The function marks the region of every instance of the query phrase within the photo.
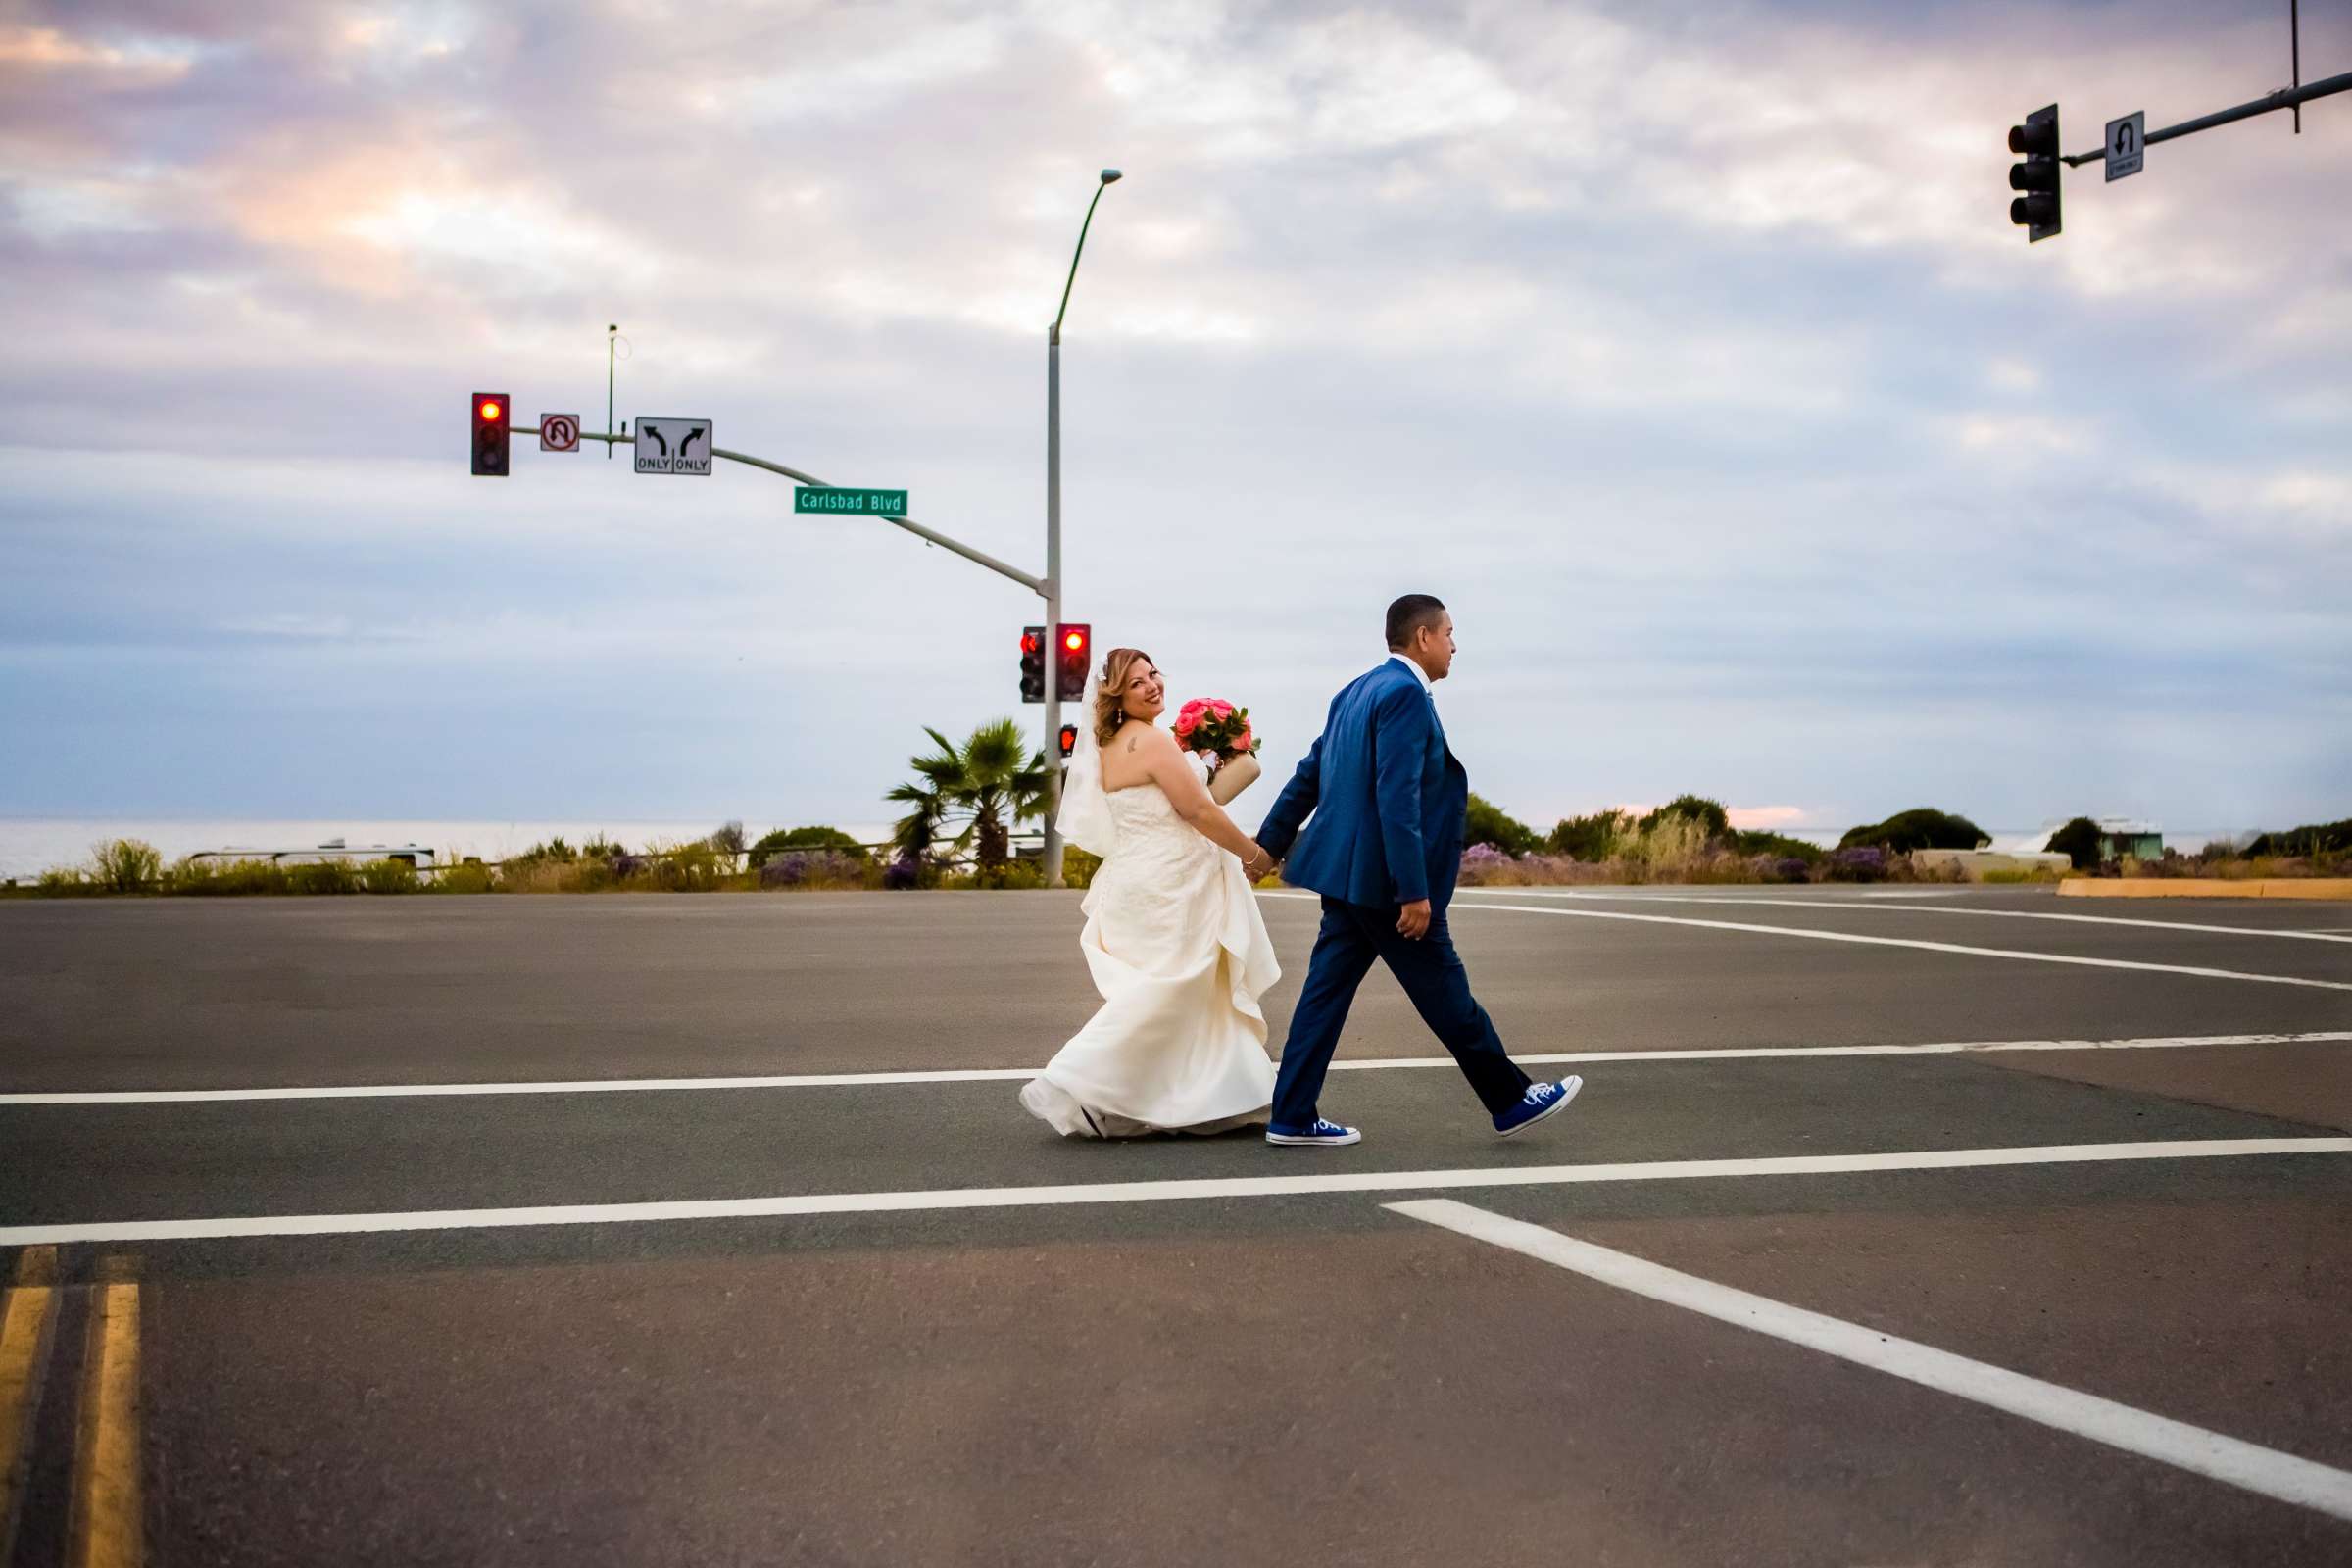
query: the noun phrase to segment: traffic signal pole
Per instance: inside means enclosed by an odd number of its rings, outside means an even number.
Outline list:
[[[1062,603],[1060,482],[1059,316],[1050,328],[1048,403],[1047,564],[1045,585],[1039,590],[1046,599],[1047,637],[1054,639],[1048,662],[1043,720],[1044,733],[1056,747],[1061,720],[1059,671]],[[1049,755],[1041,868],[1048,888],[1063,886],[1063,844],[1057,823],[1061,766]]]
[[[1059,337],[1086,236],[1102,190],[1123,177],[1117,169],[1103,169],[1086,214],[1059,307],[1049,333],[1047,546],[1045,575],[1040,578],[903,515],[880,514],[883,520],[1014,581],[1046,600],[1046,635],[1054,639],[1044,695],[1044,742],[1039,754],[1047,760],[1047,789],[1042,869],[1048,886],[1062,886],[1063,843],[1056,823],[1061,768],[1054,754],[1059,750],[1061,725],[1060,640],[1063,636],[1060,515],[1060,446]],[[769,471],[803,485],[829,488],[826,481],[789,466],[736,451],[712,448],[710,456]],[[580,431],[577,439],[612,445],[636,440],[628,433]],[[476,451],[473,472],[484,474],[479,432],[484,394],[475,396]],[[612,343],[617,327],[609,327],[609,424],[612,423]],[[508,424],[501,434],[540,435],[540,427]],[[510,399],[496,399],[501,420],[511,416]],[[498,475],[507,473],[502,445]],[[1085,655],[1091,659],[1091,635]]]
[[[1060,446],[1059,337],[1092,218],[1104,190],[1124,176],[1118,169],[1102,169],[1082,224],[1059,307],[1049,330],[1047,545],[1047,585],[1041,590],[1048,602],[1047,620],[1054,643],[1046,695],[1043,726],[1048,748],[1057,747],[1061,720],[1058,667],[1061,657],[1062,584],[1060,530]],[[1049,760],[1042,858],[1046,886],[1055,888],[1063,886],[1063,843],[1057,824],[1061,767]]]

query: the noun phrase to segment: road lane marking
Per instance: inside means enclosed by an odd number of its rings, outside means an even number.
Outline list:
[[[61,1105],[662,1092],[824,1088],[1027,1080],[1043,1069],[1026,1067],[772,1075],[272,1087],[198,1090],[69,1091],[0,1093],[0,1105]],[[2352,1030],[2108,1039],[2052,1039],[1860,1045],[1670,1049],[1519,1054],[1513,1059],[1536,1064],[1615,1063],[2031,1052],[2106,1051],[2352,1042]],[[1367,1058],[1332,1062],[1333,1072],[1455,1066],[1451,1056]]]
[[[1392,1210],[1574,1272],[1592,1280],[1809,1348],[2274,1498],[2352,1520],[2351,1473],[1685,1273],[1536,1225],[1442,1199],[1386,1204]]]
[[[134,1279],[122,1278],[122,1263],[110,1259],[107,1272],[117,1275],[96,1287],[91,1306],[71,1508],[70,1562],[76,1568],[137,1568],[144,1556],[139,1385],[139,1288]]]
[[[9,1528],[18,1516],[19,1503],[30,1462],[30,1440],[41,1397],[43,1373],[55,1315],[57,1257],[54,1246],[28,1248],[19,1258],[13,1283],[0,1298],[0,1563],[9,1560],[12,1546]]]
[[[2161,930],[2352,943],[2352,935],[2337,935],[2328,929],[2286,929],[2033,910],[2001,909],[1892,901],[1913,896],[1881,895],[1882,902],[1865,904],[1850,900],[1803,899],[1708,895],[1615,895],[1579,890],[1502,889],[1462,889],[1462,897],[1487,896],[1727,906],[1757,906],[1799,908],[1889,909],[1944,915],[2028,919],[2135,927]]]
[[[0,1247],[542,1227],[569,1225],[1006,1208],[1194,1200],[1249,1199],[1328,1194],[1810,1175],[2352,1152],[2352,1137],[2290,1137],[2023,1147],[1888,1152],[1405,1171],[1337,1172],[1290,1176],[1175,1179],[1068,1185],[832,1194],[415,1211],[271,1215],[0,1226]]]
[[[1906,949],[2025,961],[2174,974],[2346,992],[2352,992],[2352,982],[2277,975],[2195,966],[2015,950],[2004,950],[1924,940],[1884,937],[1810,928],[1640,913],[1630,911],[1471,902],[1452,904],[1452,911],[1472,909],[1665,924],[1773,936]],[[1316,894],[1264,892],[1261,898],[1319,899]]]

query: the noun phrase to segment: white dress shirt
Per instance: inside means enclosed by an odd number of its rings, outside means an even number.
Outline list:
[[[1434,684],[1426,672],[1416,662],[1401,654],[1392,652],[1391,661],[1400,664],[1410,672],[1421,686],[1425,693],[1434,699]]]

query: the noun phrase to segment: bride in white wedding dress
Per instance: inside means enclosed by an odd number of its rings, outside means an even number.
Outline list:
[[[1070,763],[1057,821],[1068,840],[1103,858],[1082,905],[1087,919],[1079,941],[1103,1005],[1019,1094],[1023,1106],[1067,1136],[1125,1137],[1159,1132],[1213,1133],[1266,1121],[1277,1073],[1265,1051],[1267,1027],[1257,1000],[1281,973],[1250,886],[1272,863],[1210,796],[1205,759],[1184,751],[1152,722],[1165,708],[1165,684],[1148,656],[1130,648],[1109,654],[1094,698],[1092,722]]]

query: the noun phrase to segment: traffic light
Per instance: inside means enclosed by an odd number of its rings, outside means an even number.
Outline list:
[[[1021,701],[1025,704],[1041,704],[1045,701],[1046,662],[1046,628],[1041,625],[1025,627],[1021,637],[1020,652],[1020,685]]]
[[[1065,761],[1071,758],[1074,752],[1078,735],[1077,727],[1072,724],[1064,724],[1059,728],[1058,737],[1060,757]]]
[[[471,398],[471,473],[476,476],[506,476],[509,472],[509,447],[511,416],[510,399],[505,393],[477,392]]]
[[[1058,695],[1061,701],[1075,701],[1084,698],[1090,661],[1091,625],[1087,623],[1062,623],[1056,629],[1055,647]]]
[[[2023,124],[2013,125],[2008,132],[2008,149],[2026,160],[2009,171],[2010,188],[2022,193],[2010,203],[2011,222],[2028,226],[2030,243],[2057,235],[2061,231],[2060,142],[2058,109],[2054,104],[2029,116]]]

